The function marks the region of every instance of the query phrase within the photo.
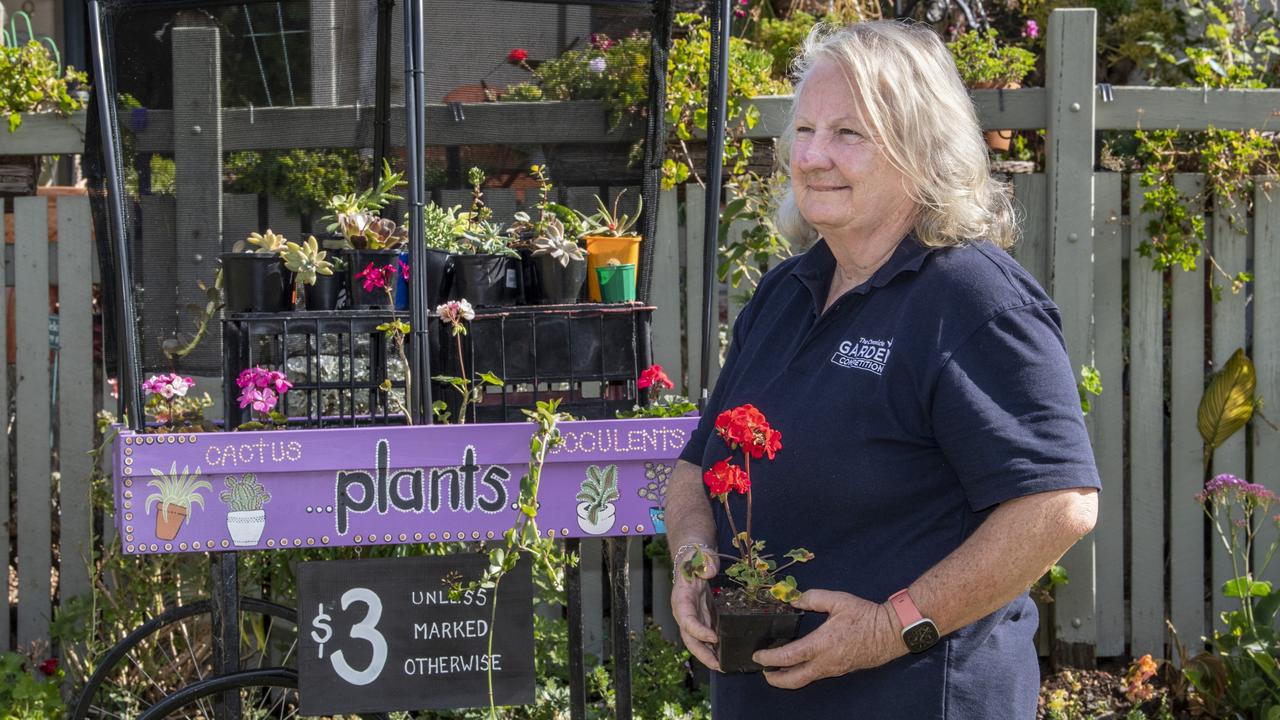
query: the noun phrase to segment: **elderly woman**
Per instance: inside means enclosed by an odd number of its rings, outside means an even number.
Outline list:
[[[776,460],[752,465],[756,536],[776,548],[807,547],[817,559],[792,569],[804,593],[793,605],[807,611],[796,641],[754,654],[765,673],[713,675],[713,707],[717,718],[952,718],[959,720],[1035,717],[1039,678],[1034,636],[1039,618],[1027,590],[1071,545],[1095,526],[1098,480],[1055,305],[1031,276],[1005,253],[1017,234],[1007,187],[992,178],[976,115],[947,49],[930,28],[895,22],[871,22],[811,33],[800,59],[794,115],[779,148],[792,185],[778,219],[793,239],[814,244],[767,274],[736,323],[725,368],[669,485],[666,518],[676,568],[701,545],[732,554],[728,526],[703,489],[701,469],[726,456],[722,443],[708,441],[716,413],[747,402],[760,408],[783,437]],[[711,559],[692,581],[677,573],[671,603],[686,646],[705,665],[718,670],[705,595],[716,564]]]

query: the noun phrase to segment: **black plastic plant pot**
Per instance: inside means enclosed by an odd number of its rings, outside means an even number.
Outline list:
[[[342,286],[343,278],[342,274],[336,272],[330,275],[317,275],[314,285],[303,285],[303,292],[305,299],[305,306],[307,310],[334,310],[338,308],[340,291]]]
[[[428,300],[428,306],[432,309],[446,298],[449,290],[447,285],[450,278],[449,267],[452,256],[446,251],[434,248],[426,248],[423,265],[426,273]]]
[[[763,668],[751,659],[757,650],[779,647],[795,639],[803,612],[788,605],[752,605],[744,607],[737,603],[728,602],[730,597],[740,597],[739,593],[726,589],[712,595],[710,606],[713,626],[717,634],[717,659],[723,672],[760,672]]]
[[[567,266],[548,254],[533,256],[539,280],[539,295],[536,302],[543,304],[565,304],[577,302],[587,276],[587,262],[583,260],[571,260]]]
[[[521,247],[517,251],[520,258],[520,268],[523,293],[522,303],[531,305],[540,303],[543,295],[541,284],[541,276],[539,256],[534,255],[533,249]]]
[[[453,255],[452,260],[452,278],[449,295],[450,299],[465,299],[475,307],[516,305],[522,295],[520,259],[499,255]]]
[[[396,276],[400,276],[399,250],[351,250],[347,255],[349,266],[348,273],[350,305],[352,309],[394,309],[395,276],[390,279],[388,285],[392,290],[392,297],[382,288],[376,286],[366,291],[364,279],[358,276],[372,264],[375,268],[380,269],[390,265],[394,267]]]
[[[289,309],[292,286],[292,273],[288,272],[280,256],[254,253],[226,253],[221,256],[223,271],[224,295],[227,313],[258,312],[277,312]]]

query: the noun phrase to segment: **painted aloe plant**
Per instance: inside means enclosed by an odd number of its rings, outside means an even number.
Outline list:
[[[169,507],[174,506],[189,509],[194,504],[204,508],[204,501],[198,490],[203,489],[212,490],[212,484],[200,478],[201,470],[199,466],[192,472],[187,465],[179,473],[175,461],[167,473],[155,468],[150,469],[154,477],[147,486],[156,488],[158,492],[153,493],[146,498],[145,511],[150,514],[153,503],[160,503],[160,512],[167,523]],[[190,523],[190,513],[187,512],[187,522]]]
[[[219,493],[220,500],[228,506],[229,511],[234,512],[259,511],[263,509],[263,505],[271,500],[270,493],[257,481],[255,473],[247,473],[238,478],[233,475],[226,476],[223,483],[227,489]]]
[[[587,470],[587,478],[583,482],[576,497],[578,501],[587,504],[588,521],[593,524],[598,522],[600,513],[612,503],[620,498],[617,481],[617,465],[609,465],[603,468],[591,464]]]

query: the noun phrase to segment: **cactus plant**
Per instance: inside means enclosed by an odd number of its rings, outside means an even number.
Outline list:
[[[238,478],[233,475],[227,475],[223,482],[227,489],[219,494],[220,500],[233,512],[257,511],[262,509],[264,504],[270,501],[271,495],[257,482],[255,473],[247,473]]]

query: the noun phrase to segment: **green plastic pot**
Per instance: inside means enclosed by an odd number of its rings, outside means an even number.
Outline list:
[[[602,302],[609,303],[634,302],[636,297],[635,264],[620,264],[603,266],[595,268],[601,291]]]

